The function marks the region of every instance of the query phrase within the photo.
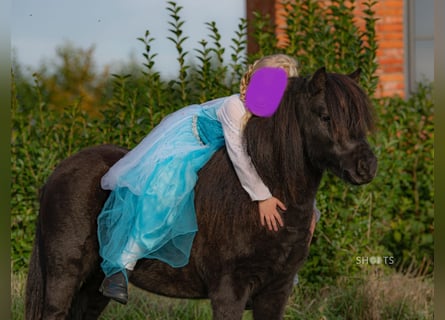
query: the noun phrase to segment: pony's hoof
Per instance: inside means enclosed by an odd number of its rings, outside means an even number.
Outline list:
[[[125,275],[121,271],[110,276],[105,278],[102,283],[99,290],[104,296],[114,300],[122,304],[127,304],[128,300],[128,290],[127,281]]]

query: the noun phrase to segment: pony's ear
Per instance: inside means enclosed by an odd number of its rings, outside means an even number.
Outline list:
[[[326,80],[327,76],[325,67],[321,67],[314,73],[309,83],[309,90],[312,95],[315,95],[320,92],[323,91],[326,85]]]
[[[348,76],[356,82],[359,83],[361,74],[361,70],[362,69],[358,68],[353,72],[348,75]]]

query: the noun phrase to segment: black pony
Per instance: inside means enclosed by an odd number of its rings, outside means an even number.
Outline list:
[[[343,180],[357,185],[370,182],[376,174],[377,161],[365,137],[372,127],[371,105],[367,96],[357,83],[359,72],[349,75],[327,73],[322,67],[311,78],[291,78],[277,113],[271,118],[250,118],[245,129],[245,139],[248,151],[259,174],[274,195],[285,203],[288,209],[283,215],[285,226],[275,233],[261,226],[257,206],[242,189],[225,148],[220,149],[201,170],[195,190],[195,200],[199,231],[195,238],[189,264],[182,268],[173,268],[157,260],[139,260],[129,281],[140,288],[166,296],[186,298],[210,298],[214,319],[240,319],[247,305],[252,308],[255,319],[281,319],[292,288],[293,278],[307,256],[311,237],[310,227],[313,217],[313,203],[323,173],[327,168]],[[85,149],[61,162],[42,189],[36,237],[29,270],[26,292],[26,319],[96,319],[110,301],[99,293],[98,288],[104,276],[100,268],[96,219],[108,195],[100,186],[101,176],[128,151],[115,146],[103,145]]]

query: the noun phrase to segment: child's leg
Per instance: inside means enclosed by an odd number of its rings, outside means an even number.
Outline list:
[[[133,271],[138,259],[139,258],[142,251],[141,247],[137,244],[135,240],[131,237],[128,242],[121,256],[121,261],[123,266],[128,270]]]
[[[321,213],[317,207],[316,205],[316,201],[314,199],[314,212],[316,216],[316,222],[318,222],[320,218],[321,214]]]
[[[312,236],[314,232],[316,224],[319,221],[321,214],[317,207],[316,208],[316,203],[314,200],[314,205],[313,209],[314,215],[311,223],[310,230],[311,235],[311,239],[312,241]],[[293,284],[296,285],[300,282],[299,281],[298,274],[296,274],[294,278]]]
[[[106,277],[103,281],[99,290],[103,295],[119,302],[119,303],[126,304],[128,300],[128,280],[129,272],[133,270],[142,251],[139,246],[133,238],[130,238],[120,258],[120,265],[123,265],[124,269],[110,276]]]

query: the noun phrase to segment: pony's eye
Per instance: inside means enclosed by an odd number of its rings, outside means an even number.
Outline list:
[[[321,121],[325,122],[329,122],[331,119],[329,115],[321,115],[320,117]]]

